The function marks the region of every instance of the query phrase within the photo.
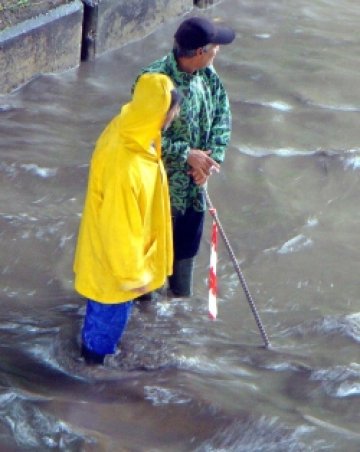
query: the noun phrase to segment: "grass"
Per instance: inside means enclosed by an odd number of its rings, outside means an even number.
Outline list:
[[[30,5],[30,1],[28,0],[17,0],[13,1],[9,0],[8,1],[4,0],[0,6],[0,12],[7,10],[13,11],[14,10],[25,7]]]
[[[0,0],[0,32],[4,29],[17,24],[18,23],[44,13],[58,6],[68,2],[71,0]]]
[[[1,0],[0,7],[0,31],[3,29],[8,27],[20,21],[24,18],[27,18],[27,15],[31,9],[30,7],[33,3],[29,0]]]

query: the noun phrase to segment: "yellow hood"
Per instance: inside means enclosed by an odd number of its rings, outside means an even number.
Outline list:
[[[161,129],[170,106],[171,100],[171,96],[170,92],[175,88],[170,78],[162,74],[154,73],[148,73],[143,75],[139,78],[134,90],[133,96],[131,101],[123,106],[119,115],[114,118],[108,128],[109,134],[113,137],[116,130],[118,138],[126,147],[138,152],[145,152],[150,154],[153,149],[152,145],[155,146],[157,159],[161,158]],[[107,140],[107,134],[105,133],[100,139]]]

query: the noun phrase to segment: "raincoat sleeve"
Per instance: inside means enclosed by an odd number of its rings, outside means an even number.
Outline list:
[[[221,164],[224,161],[226,149],[230,141],[231,135],[231,114],[229,100],[225,89],[218,76],[213,75],[212,85],[213,87],[213,96],[215,108],[213,118],[210,134],[206,148],[212,151],[211,156],[214,160]]]
[[[132,290],[151,283],[152,275],[145,268],[144,227],[139,205],[137,193],[131,186],[131,182],[127,180],[123,181],[118,177],[114,185],[105,192],[102,207],[100,213],[99,231],[105,253],[105,258],[114,276],[119,282],[119,289],[124,290]]]
[[[187,142],[179,140],[175,141],[169,137],[163,136],[162,141],[162,159],[164,163],[165,167],[170,167],[182,165],[186,164],[189,155],[190,149],[189,145]]]

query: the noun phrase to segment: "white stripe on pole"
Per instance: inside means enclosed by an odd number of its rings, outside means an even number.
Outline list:
[[[209,315],[211,319],[216,319],[217,315],[217,277],[216,271],[217,261],[217,223],[213,220],[211,232],[210,262],[209,275],[208,283],[209,287]],[[216,213],[216,209],[212,209],[212,214]]]

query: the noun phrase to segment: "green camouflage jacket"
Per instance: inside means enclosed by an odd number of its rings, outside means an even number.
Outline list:
[[[179,71],[173,52],[141,70],[141,74],[147,72],[156,72],[163,73],[169,76],[183,96],[180,115],[163,134],[162,149],[163,161],[168,175],[171,203],[172,207],[183,212],[191,206],[197,211],[204,211],[206,207],[202,189],[194,183],[191,176],[187,174],[189,167],[187,160],[190,149],[212,150],[211,157],[219,163],[223,163],[226,148],[230,141],[231,127],[231,115],[228,97],[224,88],[213,66],[208,67],[191,74]]]

